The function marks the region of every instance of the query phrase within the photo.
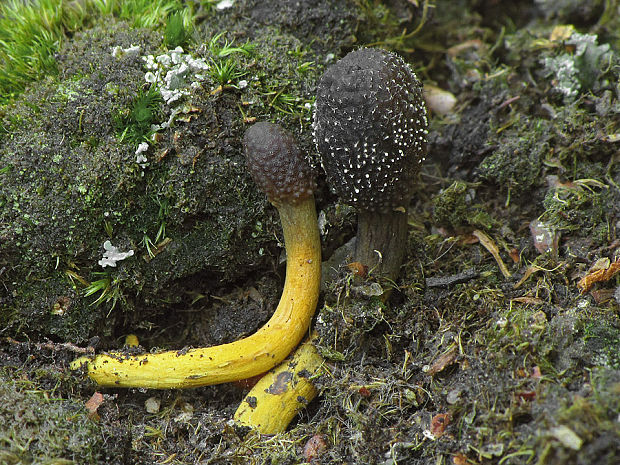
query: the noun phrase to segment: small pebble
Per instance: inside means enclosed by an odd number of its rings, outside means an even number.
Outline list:
[[[456,97],[450,92],[434,86],[429,85],[425,85],[423,93],[427,105],[430,110],[435,113],[444,116],[453,113],[454,107],[457,101]]]
[[[145,402],[145,409],[147,413],[154,414],[159,412],[161,403],[160,399],[156,397],[149,397]]]
[[[447,394],[446,399],[447,402],[452,405],[456,403],[460,400],[462,391],[462,390],[458,388],[452,390]]]

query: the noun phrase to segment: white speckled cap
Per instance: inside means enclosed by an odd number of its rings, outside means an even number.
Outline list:
[[[327,70],[319,83],[314,116],[314,137],[322,165],[332,189],[345,201],[363,210],[388,211],[408,204],[413,190],[414,177],[426,155],[428,124],[421,83],[408,65],[397,55],[380,49],[364,48],[350,53]]]

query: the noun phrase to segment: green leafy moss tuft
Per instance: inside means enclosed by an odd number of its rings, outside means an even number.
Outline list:
[[[151,125],[160,120],[161,106],[163,100],[159,91],[155,86],[149,86],[147,90],[140,88],[138,92],[128,108],[119,111],[115,118],[115,123],[121,142],[126,141],[136,145],[146,140],[151,133]]]
[[[184,15],[179,12],[175,12],[168,17],[164,32],[164,43],[168,48],[173,49],[180,46],[181,47],[185,46],[191,36],[191,32],[184,23]]]
[[[482,204],[473,204],[476,193],[476,185],[472,185],[459,181],[455,181],[452,185],[441,191],[438,195],[433,198],[433,220],[436,224],[450,226],[457,229],[467,226],[484,229],[490,229],[495,223],[494,219],[484,210]]]

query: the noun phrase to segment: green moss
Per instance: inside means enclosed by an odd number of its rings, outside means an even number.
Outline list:
[[[360,29],[360,35],[359,39],[361,43],[367,43],[374,42],[378,40],[385,44],[389,43],[390,48],[402,49],[405,41],[401,36],[402,30],[399,26],[400,20],[389,7],[382,2],[377,0],[360,0],[359,3],[363,25]]]
[[[181,47],[185,46],[191,36],[191,32],[185,24],[185,19],[183,14],[179,12],[175,12],[168,17],[164,31],[164,43],[168,48],[173,49],[180,46]]]
[[[502,351],[511,352],[515,351],[525,353],[533,349],[547,329],[547,319],[544,313],[539,309],[522,304],[514,303],[510,309],[497,315],[493,322],[489,326],[489,333],[486,335],[485,340],[491,350],[495,352]]]
[[[448,225],[453,228],[457,229],[467,226],[484,229],[491,229],[496,222],[484,209],[482,205],[473,203],[476,193],[476,185],[470,185],[460,181],[456,181],[433,198],[433,221],[439,225]]]
[[[193,22],[193,12],[191,4],[177,0],[158,0],[154,1],[144,0],[114,0],[103,3],[99,2],[95,2],[100,14],[105,15],[112,15],[120,19],[128,22],[135,28],[156,28],[167,23],[167,18],[178,12],[182,12],[183,21],[186,28]]]
[[[254,56],[252,74],[244,78],[251,84],[243,90],[244,94],[242,99],[254,103],[244,112],[248,117],[265,112],[277,119],[301,125],[305,129],[310,127],[311,119],[311,106],[314,100],[313,89],[322,69],[321,64],[317,62],[317,57],[311,49],[292,36],[270,28],[255,41]],[[301,142],[303,147],[309,147],[313,145],[309,137],[305,137],[306,130],[303,130]]]
[[[114,116],[115,124],[121,142],[127,142],[136,145],[148,139],[148,136],[152,134],[151,126],[160,120],[161,116],[161,106],[163,102],[160,92],[155,86],[149,86],[147,90],[140,88],[128,107],[121,110]]]
[[[544,213],[540,218],[559,230],[576,231],[583,235],[606,237],[608,232],[607,219],[607,212],[612,210],[611,203],[615,201],[614,197],[610,194],[608,186],[598,181],[585,179],[549,189],[543,201]]]
[[[156,27],[165,24],[168,17],[175,18],[174,12],[183,11],[178,14],[184,29],[193,23],[192,9],[178,0],[164,0],[150,1],[140,0],[103,2],[92,0],[78,3],[59,0],[39,0],[27,3],[11,0],[0,4],[0,104],[8,102],[20,94],[29,83],[47,75],[56,76],[58,71],[55,55],[66,38],[66,34],[72,34],[90,25],[95,18],[101,15],[111,15],[130,22],[136,27]],[[174,26],[175,40],[187,39],[187,34],[181,34],[179,27]],[[172,28],[167,35],[172,37]]]
[[[146,298],[150,314],[175,302],[190,300],[189,293],[206,281],[199,274],[208,274],[207,288],[232,280],[278,256],[273,238],[280,230],[278,218],[248,177],[240,145],[246,125],[242,115],[281,118],[289,128],[300,122],[310,128],[312,81],[303,80],[317,77],[312,53],[292,37],[267,34],[252,43],[235,44],[220,33],[204,51],[204,61],[229,62],[242,73],[248,84],[239,87],[240,76],[227,80],[220,91],[212,93],[222,81],[206,75],[192,91],[188,77],[187,94],[171,105],[177,113],[175,127],[159,129],[157,142],[150,140],[153,124],[167,122],[172,110],[163,106],[157,87],[144,88],[145,64],[141,58],[128,53],[112,54],[112,48],[140,44],[142,53],[157,55],[155,36],[145,31],[130,34],[124,24],[107,21],[84,34],[78,33],[61,53],[60,70],[65,78],[61,87],[54,80],[38,83],[15,104],[15,114],[29,122],[13,128],[10,138],[1,140],[0,164],[21,167],[0,172],[3,184],[2,202],[10,207],[0,211],[0,235],[11,237],[13,247],[0,256],[1,264],[12,262],[11,271],[3,276],[11,292],[4,323],[18,331],[44,331],[77,341],[87,339],[94,328],[101,334],[109,330],[119,318],[142,318],[136,310]],[[135,255],[108,272],[98,265],[105,239],[124,250],[135,250]],[[69,296],[72,303],[63,316],[50,314],[58,296]],[[145,164],[136,162],[136,144],[150,138]],[[301,143],[305,148],[312,146],[310,132],[305,130]],[[264,225],[259,231],[254,227],[258,220]],[[36,103],[37,112],[29,110]]]
[[[601,318],[594,321],[586,322],[583,334],[583,339],[585,343],[585,350],[591,355],[593,364],[602,367],[613,370],[620,370],[620,354],[617,348],[620,347],[620,329],[612,323]]]
[[[40,388],[36,384],[23,379],[19,380],[12,373],[5,369],[0,369],[0,462],[7,464],[38,463],[55,464],[99,464],[105,456],[102,452],[104,439],[101,433],[101,427],[93,420],[89,418],[82,403],[61,398],[47,390]]]
[[[71,413],[89,397],[94,387],[80,378],[68,383],[65,365],[81,350],[69,344],[103,335],[99,350],[119,346],[124,333],[136,330],[144,347],[202,345],[252,331],[276,304],[283,279],[278,216],[246,174],[240,141],[250,120],[272,120],[296,133],[304,150],[312,154],[311,109],[316,82],[325,67],[356,42],[379,41],[402,50],[406,59],[422,66],[422,76],[459,96],[455,115],[432,119],[431,154],[411,210],[408,261],[387,305],[367,298],[371,283],[356,284],[335,265],[336,283],[327,289],[316,320],[327,370],[317,381],[322,394],[286,433],[267,438],[231,427],[228,421],[243,394],[233,386],[215,386],[184,392],[117,391],[101,405],[95,438],[76,436],[86,449],[81,456],[51,455],[52,459],[88,463],[88,453],[103,463],[151,463],[164,457],[187,465],[209,457],[212,461],[300,463],[308,438],[320,433],[328,446],[319,461],[326,463],[449,463],[461,460],[504,464],[617,463],[617,303],[579,294],[574,282],[585,273],[591,258],[613,253],[619,202],[617,152],[617,71],[613,66],[584,83],[578,97],[570,106],[556,96],[544,59],[568,51],[548,39],[554,25],[520,3],[433,1],[433,25],[410,37],[421,16],[414,2],[364,2],[371,13],[344,1],[280,2],[237,0],[232,8],[212,14],[214,2],[200,3],[199,44],[186,43],[185,52],[209,62],[228,63],[238,75],[232,79],[208,75],[183,98],[173,127],[161,129],[146,154],[148,166],[137,165],[134,141],[118,139],[113,114],[129,115],[145,80],[145,62],[127,52],[113,58],[111,49],[140,45],[140,54],[164,55],[163,27],[175,7],[118,23],[120,3],[110,2],[109,16],[87,33],[75,32],[56,55],[62,86],[54,78],[38,82],[0,111],[0,300],[0,332],[0,363],[26,367],[21,371],[13,369],[0,381],[40,378],[42,383],[15,389],[25,396],[45,388],[49,401]],[[491,255],[479,244],[465,244],[435,227],[488,228],[505,261],[518,256],[520,262],[508,264],[513,277],[504,279]],[[326,188],[318,192],[319,210],[326,213],[325,257],[352,235],[352,214],[333,216],[334,200]],[[540,216],[564,230],[557,256],[536,253],[527,224]],[[114,300],[91,306],[105,288],[85,297],[86,287],[102,279],[117,280],[119,304],[110,312]],[[104,271],[97,265],[105,239],[135,255]],[[618,33],[611,13],[595,27],[602,45]],[[450,413],[445,435],[429,440],[431,418]],[[157,415],[145,413],[143,401],[154,395],[163,402]],[[566,446],[570,437],[568,428],[582,441],[579,451]],[[125,12],[154,2],[126,2]],[[18,460],[22,451],[10,451],[1,460]],[[168,121],[165,105],[152,122]],[[157,33],[131,28],[142,21]],[[424,277],[446,278],[442,287]],[[596,286],[610,291],[615,281]]]
[[[620,428],[616,419],[620,413],[620,377],[617,370],[597,369],[592,373],[590,382],[591,390],[570,396],[570,400],[564,399],[558,402],[554,418],[547,421],[548,429],[537,439],[536,444],[539,453],[537,464],[580,463],[592,463],[611,464],[616,462],[620,453],[618,446],[620,439]],[[565,394],[560,387],[550,385],[547,395],[547,402],[554,402],[554,397]]]
[[[84,16],[81,12],[70,7],[67,3],[56,0],[40,0],[32,4],[27,4],[17,1],[8,1],[0,4],[0,97],[0,104],[11,100],[13,96],[21,92],[30,81],[41,78],[47,75],[57,75],[57,68],[54,54],[66,31],[74,31],[82,26],[84,22]]]
[[[480,165],[479,172],[481,177],[498,185],[502,190],[510,192],[514,195],[521,195],[528,192],[539,182],[543,167],[543,161],[550,148],[548,141],[550,130],[548,121],[538,119],[532,121],[517,117],[510,124],[509,128],[501,131],[494,141],[498,145],[493,154],[486,157]]]

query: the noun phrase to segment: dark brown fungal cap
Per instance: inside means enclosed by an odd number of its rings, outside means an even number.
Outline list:
[[[314,139],[329,183],[341,199],[363,210],[389,211],[395,208],[408,205],[413,191],[415,175],[426,154],[428,126],[426,111],[422,95],[422,85],[408,65],[397,55],[383,50],[367,48],[351,52],[327,70],[319,83],[314,118]]]
[[[244,135],[243,143],[248,167],[252,177],[260,190],[264,192],[270,201],[276,203],[295,203],[312,195],[316,187],[314,174],[307,161],[301,152],[294,137],[279,125],[267,122],[258,122],[249,128]]]

